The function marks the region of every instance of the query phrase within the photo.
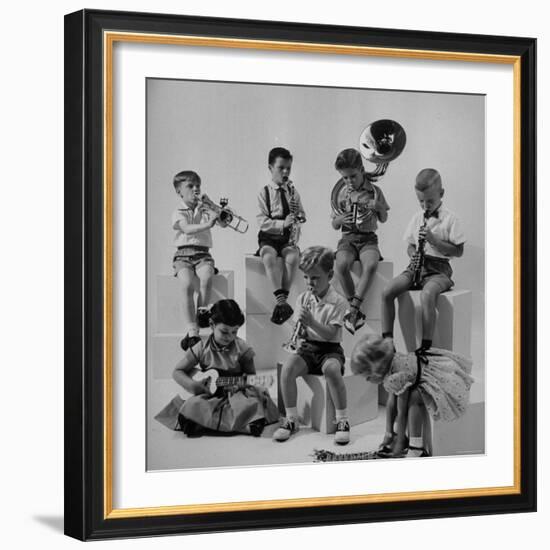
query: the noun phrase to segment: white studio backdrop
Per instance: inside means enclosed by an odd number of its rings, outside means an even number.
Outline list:
[[[144,0],[81,3],[69,0],[50,6],[34,0],[5,7],[6,26],[1,36],[6,84],[1,88],[3,124],[3,200],[0,207],[0,223],[5,267],[0,276],[2,295],[3,372],[2,399],[4,452],[1,457],[3,540],[5,548],[76,548],[80,543],[62,536],[63,435],[62,431],[63,313],[63,225],[62,221],[63,141],[63,14],[85,7],[289,21],[488,34],[538,36],[540,60],[548,59],[550,34],[543,2],[526,0],[522,3],[466,0],[452,8],[439,2],[422,0],[415,3],[396,0],[386,7],[355,1],[319,4],[281,0],[275,5],[238,0],[229,3],[218,0],[188,0],[185,4],[159,0],[154,5]],[[410,547],[439,548],[443,542],[449,550],[492,545],[508,550],[542,539],[549,518],[547,477],[540,478],[540,510],[539,514],[498,516],[240,533],[110,542],[109,547],[149,547],[180,548],[182,543],[191,548],[240,548],[260,545],[266,548],[296,548],[305,545],[331,547],[347,544],[383,545],[395,540]],[[539,206],[539,270],[548,272],[548,251],[542,245],[550,235],[544,208],[548,205],[547,171],[542,152],[548,150],[548,125],[541,126],[547,114],[544,98],[548,90],[548,63],[539,63]],[[539,365],[546,365],[548,354],[543,337],[547,326],[545,312],[550,305],[546,289],[541,285],[539,292]],[[548,455],[548,436],[543,428],[549,420],[548,405],[539,399],[540,466]],[[547,377],[541,367],[539,381],[540,397]]]

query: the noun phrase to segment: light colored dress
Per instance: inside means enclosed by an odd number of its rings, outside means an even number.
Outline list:
[[[383,382],[384,388],[391,394],[400,395],[406,390],[416,385],[431,416],[434,420],[452,421],[463,415],[467,408],[469,401],[469,390],[474,380],[470,375],[472,367],[472,361],[463,356],[445,349],[431,348],[421,360],[420,376],[417,381],[418,359],[414,353],[405,354],[395,353],[390,369]]]

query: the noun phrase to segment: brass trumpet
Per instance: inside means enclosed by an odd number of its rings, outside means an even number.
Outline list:
[[[283,349],[289,353],[296,354],[300,349],[305,341],[306,328],[299,320],[295,325],[289,341],[282,345]],[[308,291],[308,294],[304,306],[309,310],[316,304],[319,302],[319,298],[313,291]]]
[[[215,212],[218,216],[216,223],[222,228],[229,227],[234,230],[243,234],[247,232],[249,225],[248,221],[235,213],[235,211],[228,207],[228,199],[224,197],[220,198],[219,204],[217,204],[209,198],[207,194],[203,194],[198,197],[199,202],[203,204],[207,208]]]

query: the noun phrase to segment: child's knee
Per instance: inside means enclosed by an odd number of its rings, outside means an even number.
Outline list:
[[[338,257],[337,255],[335,263],[335,271],[340,275],[344,274],[348,272],[353,262],[353,260],[351,260],[345,257]]]
[[[330,380],[336,381],[337,380],[342,379],[342,365],[338,360],[334,359],[328,359],[323,366],[323,372],[326,378]]]
[[[429,288],[424,288],[421,292],[420,298],[422,306],[435,307],[436,302],[438,297],[440,293],[440,290],[434,287]]]

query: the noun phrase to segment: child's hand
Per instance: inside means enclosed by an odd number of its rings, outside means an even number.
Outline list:
[[[217,221],[219,217],[219,214],[216,212],[212,210],[207,214],[209,214],[209,218],[208,223],[210,227],[213,227]]]
[[[311,311],[303,306],[302,306],[299,311],[298,315],[298,319],[304,326],[308,327],[310,326],[312,321],[313,321],[313,317]]]
[[[335,224],[339,226],[351,224],[353,221],[353,216],[352,212],[346,212],[346,213],[336,216],[334,219]]]
[[[194,395],[199,395],[204,394],[208,396],[212,395],[210,391],[207,386],[208,382],[208,379],[206,379],[202,381],[195,381],[193,382],[192,391]]]
[[[424,227],[424,232],[425,238],[428,243],[432,245],[437,245],[438,240],[436,236],[434,235],[430,229],[426,227],[425,229]]]
[[[284,219],[283,226],[285,228],[287,228],[293,225],[295,221],[294,215],[290,214]]]

